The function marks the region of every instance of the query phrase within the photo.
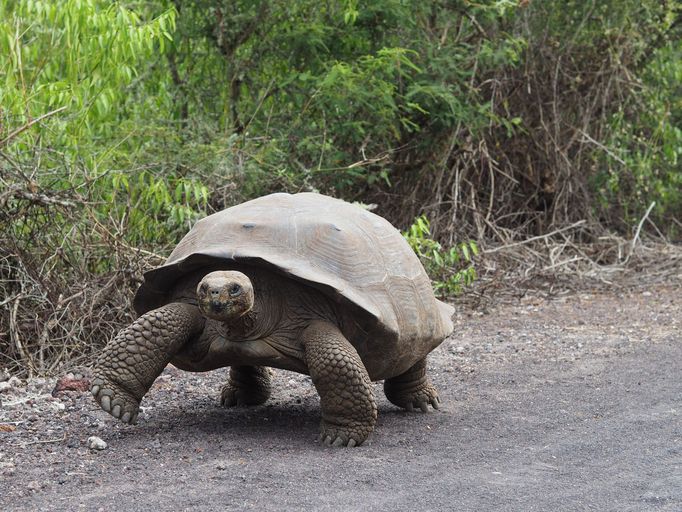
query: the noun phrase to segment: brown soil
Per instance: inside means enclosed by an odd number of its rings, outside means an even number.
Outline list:
[[[529,297],[486,311],[459,311],[456,333],[430,356],[430,376],[441,394],[443,409],[427,414],[402,412],[386,401],[378,383],[379,421],[375,432],[361,448],[329,449],[317,442],[320,403],[308,377],[277,370],[274,397],[265,406],[227,410],[220,407],[218,398],[226,370],[196,375],[168,367],[143,402],[138,426],[124,426],[99,409],[87,393],[66,390],[51,397],[55,379],[6,383],[0,396],[0,510],[388,510],[519,510],[682,511],[682,292],[678,282],[630,293],[580,294],[549,301]],[[109,445],[102,452],[87,448],[88,437],[97,435]]]

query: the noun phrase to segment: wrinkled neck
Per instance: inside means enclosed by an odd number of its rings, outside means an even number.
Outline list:
[[[223,322],[227,331],[227,338],[233,341],[242,340],[251,340],[263,338],[271,335],[282,321],[283,304],[277,289],[273,289],[272,283],[264,283],[257,278],[252,281],[254,285],[254,307],[248,312],[236,319]]]

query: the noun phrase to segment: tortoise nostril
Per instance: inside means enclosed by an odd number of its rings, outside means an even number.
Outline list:
[[[210,293],[212,297],[218,297],[219,295],[219,291],[217,290],[211,290]]]

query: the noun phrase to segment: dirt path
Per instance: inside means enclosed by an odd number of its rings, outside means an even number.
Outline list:
[[[250,409],[221,410],[216,401],[225,370],[202,375],[167,369],[143,403],[145,410],[136,427],[123,427],[98,409],[89,396],[67,391],[53,399],[49,394],[55,381],[16,384],[0,393],[0,510],[215,510],[428,511],[547,510],[681,511],[682,502],[682,289],[673,286],[627,295],[579,295],[549,302],[528,299],[484,313],[460,313],[456,333],[430,357],[430,372],[445,405],[441,411],[428,414],[399,412],[386,401],[378,384],[376,388],[380,411],[377,429],[366,444],[356,449],[327,449],[316,442],[320,404],[308,378],[278,370],[275,395],[267,405]],[[103,452],[87,449],[87,439],[96,434],[109,444]]]

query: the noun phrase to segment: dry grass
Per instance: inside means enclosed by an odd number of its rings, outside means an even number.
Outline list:
[[[594,184],[602,179],[606,160],[620,166],[619,186],[624,197],[634,197],[627,188],[635,186],[632,172],[614,152],[599,141],[609,140],[613,116],[639,97],[643,85],[637,81],[636,47],[628,42],[623,34],[615,33],[592,44],[571,40],[557,40],[550,27],[527,27],[522,31],[528,37],[524,60],[520,65],[486,75],[481,72],[471,77],[471,86],[480,99],[490,102],[491,112],[502,119],[520,118],[522,122],[518,128],[499,128],[499,122],[491,122],[487,129],[471,128],[464,121],[453,130],[442,133],[440,141],[423,148],[403,148],[392,156],[394,171],[391,175],[393,185],[364,199],[380,205],[379,212],[400,226],[408,226],[416,216],[424,214],[430,219],[433,235],[446,244],[471,239],[504,246],[556,231],[570,233],[573,241],[601,246],[609,241],[611,229],[623,234],[635,228],[626,217],[624,206],[616,201],[603,205],[604,197]],[[528,14],[525,24],[542,22]],[[645,204],[637,215],[644,216],[649,204]]]
[[[121,231],[124,227],[108,222],[106,227],[95,214],[87,185],[58,191],[40,188],[37,182],[47,182],[38,178],[38,169],[24,169],[9,160],[9,165],[0,166],[0,224],[0,365],[15,373],[31,376],[53,374],[64,365],[75,366],[88,363],[103,344],[123,325],[131,320],[133,314],[130,302],[134,290],[141,281],[143,271],[161,262],[161,258],[146,251],[129,247],[124,241]]]

